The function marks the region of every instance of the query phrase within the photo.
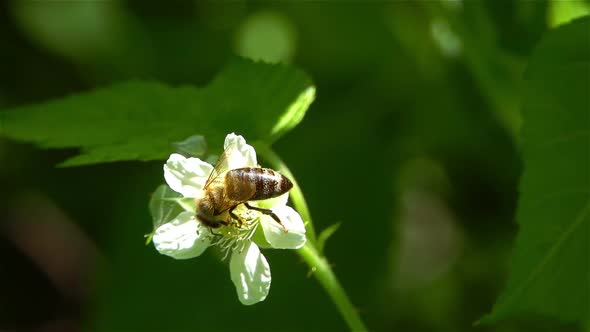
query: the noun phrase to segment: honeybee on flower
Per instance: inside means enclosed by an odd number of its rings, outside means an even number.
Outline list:
[[[291,182],[287,178],[275,171],[259,167],[254,148],[246,143],[243,137],[232,133],[226,136],[224,144],[224,152],[220,157],[215,167],[197,158],[187,158],[179,154],[172,154],[164,166],[164,177],[169,188],[186,198],[193,199],[194,205],[183,205],[184,210],[167,222],[158,226],[154,231],[152,240],[157,250],[162,254],[178,259],[186,259],[199,256],[210,246],[219,246],[230,258],[230,273],[240,301],[244,304],[248,305],[263,301],[267,296],[270,288],[271,276],[269,264],[259,249],[259,245],[280,249],[298,249],[306,243],[305,227],[300,215],[293,209],[286,205]],[[257,231],[263,234],[263,243],[255,243],[252,238]]]

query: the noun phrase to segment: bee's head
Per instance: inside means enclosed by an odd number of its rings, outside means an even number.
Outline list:
[[[204,225],[211,228],[218,228],[225,224],[225,222],[220,220],[215,219],[212,215],[208,215],[201,212],[202,211],[197,211],[196,216],[197,220],[203,224]]]

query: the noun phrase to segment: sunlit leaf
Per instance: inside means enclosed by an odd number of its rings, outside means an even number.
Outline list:
[[[587,15],[590,13],[590,3],[584,0],[568,0],[570,1],[553,0],[550,4],[549,24],[554,27],[564,23],[566,23],[573,19]]]
[[[511,274],[506,288],[497,301],[492,312],[482,320],[488,322],[522,314],[538,314],[552,316],[568,321],[586,321],[590,315],[590,80],[590,44],[588,40],[590,21],[587,17],[563,26],[549,33],[539,46],[531,60],[527,71],[523,109],[524,124],[522,133],[525,170],[520,183],[521,194],[517,214],[520,229],[513,254]]]
[[[81,147],[81,154],[65,161],[62,165],[69,166],[126,160],[147,160],[164,159],[177,148],[172,143],[182,141],[193,135],[202,135],[210,142],[222,142],[226,134],[233,132],[243,135],[250,141],[264,141],[270,143],[300,122],[315,94],[310,81],[304,73],[288,66],[257,63],[242,59],[235,59],[205,88],[196,88],[191,86],[171,87],[157,82],[132,81],[40,104],[20,107],[0,113],[0,135],[17,140],[32,142],[43,148]]]

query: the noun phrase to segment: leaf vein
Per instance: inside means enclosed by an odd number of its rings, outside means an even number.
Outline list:
[[[544,269],[552,257],[556,254],[558,250],[564,242],[574,231],[582,222],[588,213],[590,209],[590,199],[582,209],[579,214],[565,231],[561,235],[545,256],[533,270],[529,277],[519,285],[513,293],[504,302],[503,300],[505,306],[512,302],[521,295],[524,291],[537,277]]]

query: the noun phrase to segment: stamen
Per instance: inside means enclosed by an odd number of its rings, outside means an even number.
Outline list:
[[[259,223],[259,218],[251,218],[239,225],[238,223],[232,223],[220,229],[219,234],[212,238],[211,244],[219,247],[223,254],[222,260],[224,260],[228,257],[230,252],[237,251],[242,252],[248,242],[254,234]]]

